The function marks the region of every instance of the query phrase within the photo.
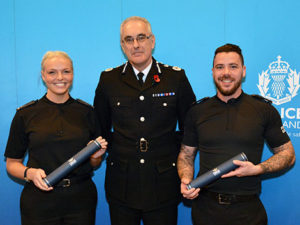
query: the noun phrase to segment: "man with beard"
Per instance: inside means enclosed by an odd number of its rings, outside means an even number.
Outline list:
[[[177,166],[179,175],[181,179],[181,192],[185,198],[193,199],[192,212],[193,221],[195,225],[258,225],[267,224],[267,217],[266,212],[258,196],[261,190],[261,184],[260,175],[265,173],[276,172],[291,166],[295,160],[295,153],[291,142],[282,125],[280,116],[270,101],[259,96],[249,95],[242,91],[241,84],[246,72],[242,52],[238,45],[227,44],[216,49],[212,69],[214,82],[217,89],[216,96],[198,101],[189,111],[186,118],[183,140]],[[249,161],[233,161],[239,168],[222,176],[222,178],[202,188],[187,189],[187,185],[192,181],[194,170],[194,159],[198,148],[200,152],[200,170],[199,175],[203,174],[243,151],[247,156]],[[265,161],[260,163],[265,139],[275,154]]]
[[[128,59],[128,62],[116,68],[102,72],[94,101],[94,105],[105,136],[109,141],[105,186],[107,199],[109,204],[111,225],[140,225],[141,219],[144,225],[177,225],[177,206],[180,199],[180,182],[177,171],[176,164],[181,142],[180,134],[175,132],[177,124],[181,134],[185,116],[189,108],[195,100],[195,96],[183,69],[159,63],[151,56],[155,45],[155,37],[152,32],[150,23],[144,18],[138,17],[130,17],[121,24],[120,34],[121,47]]]

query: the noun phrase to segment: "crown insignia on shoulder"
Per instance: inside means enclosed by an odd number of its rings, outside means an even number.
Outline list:
[[[109,72],[113,70],[112,66],[111,68],[109,68],[105,69],[105,72]]]
[[[121,64],[123,65],[118,65],[118,66],[105,69],[104,72],[109,72],[122,66],[126,64]]]
[[[205,97],[197,101],[193,102],[192,106],[193,105],[196,105],[204,102],[208,100],[209,99],[211,98],[209,97]]]
[[[180,67],[174,66],[171,68],[176,71],[181,71],[182,69]]]
[[[272,101],[259,95],[250,95],[253,97],[259,100],[267,103],[272,104]]]
[[[17,111],[21,110],[30,106],[32,106],[38,102],[38,100],[33,100],[27,103],[22,106],[21,105],[18,109],[17,107]]]
[[[86,106],[94,108],[93,107],[93,106],[86,102],[80,99],[76,99],[77,102]]]

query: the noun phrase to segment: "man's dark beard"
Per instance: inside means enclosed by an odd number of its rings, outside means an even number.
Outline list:
[[[229,96],[233,95],[236,91],[241,85],[242,81],[242,79],[241,79],[236,83],[234,85],[231,89],[227,90],[222,89],[222,88],[215,80],[214,78],[214,82],[217,89],[221,94],[225,96]]]

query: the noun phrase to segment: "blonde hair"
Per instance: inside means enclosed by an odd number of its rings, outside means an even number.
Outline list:
[[[44,55],[42,59],[41,66],[41,70],[43,71],[44,69],[46,60],[56,57],[63,57],[69,60],[71,64],[72,69],[73,71],[73,64],[72,60],[66,52],[60,51],[47,51]]]
[[[149,32],[151,33],[149,34],[152,34],[152,30],[151,25],[147,19],[142,17],[136,16],[131,16],[133,17],[129,17],[122,22],[120,28],[120,35],[122,38],[123,29],[126,23],[127,23],[131,21],[140,21],[146,24],[147,27]]]

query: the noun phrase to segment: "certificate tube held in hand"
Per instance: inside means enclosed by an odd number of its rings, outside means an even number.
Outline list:
[[[248,160],[246,155],[243,152],[221,164],[215,168],[203,174],[195,179],[189,184],[188,183],[187,188],[188,190],[192,188],[201,188],[214,181],[221,177],[223,175],[237,168],[238,166],[234,164],[233,165],[233,160],[247,161]]]
[[[102,148],[99,142],[95,140],[93,140],[93,141],[76,154],[63,164],[48,175],[48,176],[43,179],[49,188],[53,186],[57,183],[69,173],[98,150]]]

